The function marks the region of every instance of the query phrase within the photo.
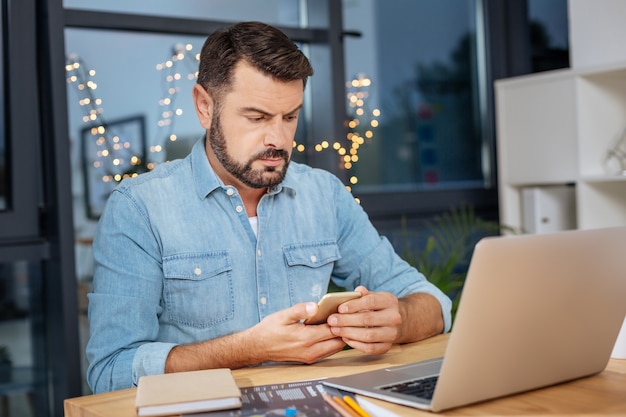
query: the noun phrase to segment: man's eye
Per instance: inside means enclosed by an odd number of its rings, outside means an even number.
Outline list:
[[[264,118],[263,116],[249,116],[248,119],[249,120],[252,122],[259,122],[265,119]]]

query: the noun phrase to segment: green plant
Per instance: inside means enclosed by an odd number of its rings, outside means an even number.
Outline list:
[[[454,319],[474,246],[482,238],[489,235],[496,235],[504,230],[515,232],[510,227],[502,226],[498,222],[484,220],[477,216],[472,206],[462,205],[443,213],[426,223],[426,240],[423,248],[413,249],[409,245],[411,241],[406,223],[406,219],[402,218],[403,242],[403,249],[401,255],[408,263],[415,267],[433,283],[451,298],[453,303],[452,314]]]
[[[5,345],[0,345],[0,364],[11,364],[12,362],[10,352],[7,346]]]

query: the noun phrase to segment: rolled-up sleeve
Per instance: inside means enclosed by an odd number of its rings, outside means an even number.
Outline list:
[[[333,278],[338,285],[352,289],[359,285],[363,285],[370,290],[389,292],[399,297],[418,292],[431,294],[439,301],[444,321],[444,332],[448,332],[452,324],[451,310],[452,304],[450,298],[431,282],[420,272],[409,264],[399,256],[387,238],[379,234],[360,205],[355,202],[353,197],[340,183],[335,186],[335,199],[337,206],[338,224],[340,228],[340,237],[339,242],[342,259],[337,262]]]

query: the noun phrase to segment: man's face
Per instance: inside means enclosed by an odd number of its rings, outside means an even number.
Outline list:
[[[233,89],[222,97],[221,112],[213,111],[209,133],[210,150],[219,166],[214,167],[224,182],[236,185],[244,185],[251,188],[266,188],[279,184],[284,179],[291,155],[297,124],[297,120],[303,97],[302,81],[284,82],[277,81],[263,74],[246,63],[240,63],[235,67]]]

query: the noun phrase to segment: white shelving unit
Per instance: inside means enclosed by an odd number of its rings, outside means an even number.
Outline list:
[[[626,178],[614,164],[608,163],[608,151],[622,135],[626,126],[626,62],[590,68],[559,70],[495,81],[500,204],[501,223],[523,229],[524,208],[522,196],[524,189],[531,187],[547,187],[572,184],[575,195],[575,228],[584,229],[626,225]]]

